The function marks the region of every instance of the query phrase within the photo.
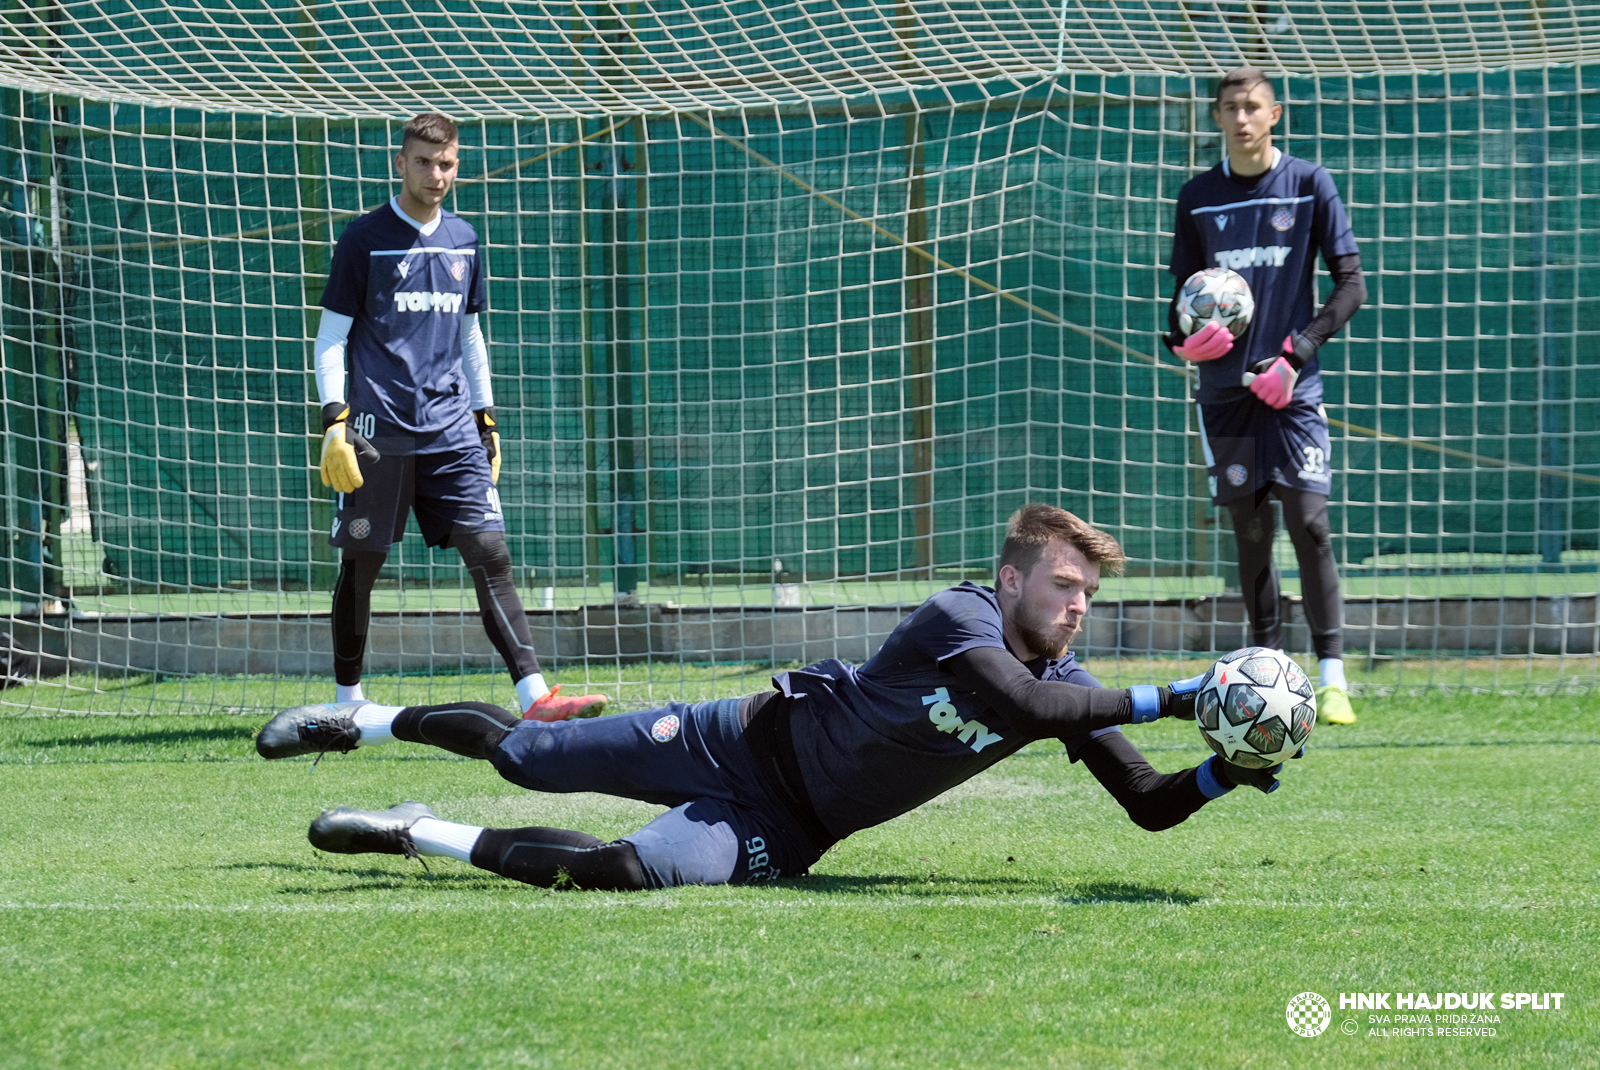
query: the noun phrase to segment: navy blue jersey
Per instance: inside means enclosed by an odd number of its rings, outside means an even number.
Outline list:
[[[465,450],[479,444],[462,367],[460,333],[465,316],[485,309],[485,285],[475,229],[452,213],[443,211],[437,228],[425,235],[386,205],[353,221],[339,238],[322,301],[323,308],[354,318],[347,345],[351,424],[386,455]]]
[[[1281,351],[1284,338],[1309,324],[1316,314],[1315,258],[1357,253],[1358,249],[1344,208],[1330,174],[1320,165],[1282,154],[1276,166],[1248,188],[1220,164],[1186,183],[1180,190],[1170,271],[1179,281],[1204,268],[1224,266],[1241,274],[1249,284],[1256,305],[1252,324],[1229,353],[1215,360],[1199,363],[1198,400],[1204,403],[1230,402],[1249,396],[1239,380],[1248,367]],[[1322,399],[1319,362],[1314,356],[1301,371],[1294,398],[1316,406]]]
[[[841,837],[900,815],[997,763],[1037,737],[1019,733],[941,667],[944,660],[978,647],[1005,648],[999,603],[992,589],[967,582],[934,595],[898,625],[875,656],[859,668],[833,659],[774,676],[774,685],[787,694],[806,697],[795,705],[792,721],[794,750],[812,805],[829,832]],[[1099,683],[1068,654],[1060,659],[1038,659],[1026,665],[1036,678],[1099,687]]]

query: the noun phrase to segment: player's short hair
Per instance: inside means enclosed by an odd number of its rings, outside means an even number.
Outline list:
[[[1275,89],[1270,79],[1262,69],[1250,65],[1233,69],[1225,73],[1218,84],[1214,99],[1214,109],[1219,108],[1225,94],[1234,89],[1244,89],[1247,93],[1259,85],[1265,85],[1273,101],[1276,101]]]
[[[417,140],[436,145],[448,145],[459,141],[457,124],[447,116],[439,113],[424,113],[416,116],[405,125],[401,151],[410,141]]]
[[[1041,503],[1030,503],[1017,510],[1009,519],[997,569],[1009,564],[1025,574],[1029,573],[1041,558],[1045,546],[1052,540],[1063,541],[1079,550],[1089,562],[1099,565],[1103,572],[1114,576],[1122,573],[1126,558],[1117,540],[1108,533],[1095,528],[1072,513],[1058,507]]]

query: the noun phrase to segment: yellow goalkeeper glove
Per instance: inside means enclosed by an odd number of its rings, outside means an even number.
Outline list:
[[[347,422],[350,411],[347,402],[334,402],[322,407],[322,416],[325,432],[321,461],[321,479],[324,486],[329,486],[341,493],[350,493],[362,486],[364,481],[358,462],[358,454],[370,464],[381,459],[377,450],[364,438],[349,428]]]
[[[501,459],[499,447],[499,436],[494,407],[488,407],[474,412],[476,425],[490,464],[492,482],[497,485],[501,469]]]

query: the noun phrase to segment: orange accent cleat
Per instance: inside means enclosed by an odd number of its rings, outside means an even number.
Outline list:
[[[558,696],[562,686],[557,684],[546,694],[536,701],[522,713],[523,719],[550,722],[597,717],[603,713],[609,700],[608,696],[597,694],[574,696]]]

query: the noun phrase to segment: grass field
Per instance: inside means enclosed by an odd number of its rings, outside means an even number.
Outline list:
[[[808,876],[760,888],[693,888],[630,895],[539,891],[437,859],[432,878],[401,858],[318,855],[303,836],[320,806],[425,800],[447,818],[494,825],[551,824],[617,836],[646,821],[655,808],[596,796],[540,797],[511,788],[484,766],[408,745],[326,758],[320,768],[257,760],[250,740],[279,693],[245,681],[240,713],[122,716],[0,715],[0,1003],[0,1067],[671,1067],[842,1066],[947,1067],[1599,1066],[1596,953],[1600,946],[1600,697],[1430,693],[1366,700],[1358,726],[1321,730],[1273,797],[1238,790],[1166,834],[1142,833],[1054,743],[1036,744],[947,796],[835,847]],[[1499,1010],[1495,1037],[1369,1037],[1367,1013],[1338,1012],[1338,992],[1482,992],[1565,992],[1561,1010]],[[1166,723],[1128,729],[1160,769],[1178,769],[1203,757],[1191,725]],[[1334,1002],[1333,1027],[1311,1040],[1288,1031],[1286,1001],[1310,989]]]
[[[263,722],[275,709],[332,698],[333,684],[328,678],[279,676],[225,676],[159,677],[137,674],[113,677],[77,674],[34,681],[0,691],[0,714],[100,713],[111,714],[251,712]],[[1436,689],[1531,694],[1581,693],[1600,685],[1600,655],[1489,658],[1353,658],[1346,663],[1354,693],[1367,696],[1413,695]],[[738,696],[769,688],[772,672],[788,666],[753,663],[610,662],[558,662],[551,658],[544,669],[548,678],[569,690],[605,692],[623,710],[648,708],[672,700],[693,701]],[[453,676],[414,675],[366,676],[362,682],[369,699],[403,705],[471,699],[515,705],[515,691],[504,672],[487,671]],[[1168,681],[1202,673],[1212,662],[1209,656],[1195,655],[1088,659],[1086,665],[1107,687]],[[1303,665],[1315,676],[1315,662],[1302,657]]]

